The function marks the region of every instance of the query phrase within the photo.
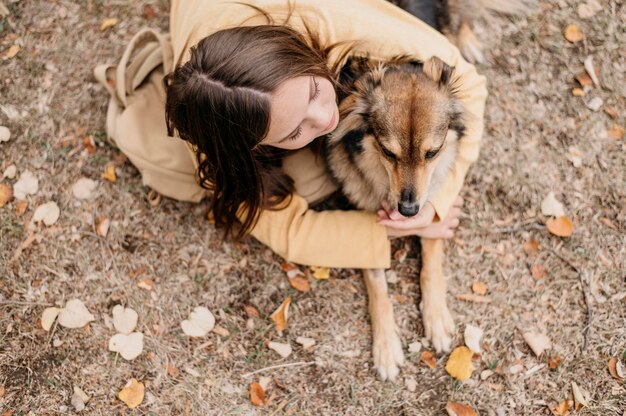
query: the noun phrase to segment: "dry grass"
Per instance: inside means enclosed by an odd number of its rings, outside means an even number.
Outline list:
[[[40,180],[39,194],[29,197],[27,213],[17,216],[14,201],[0,210],[0,356],[1,411],[12,415],[72,413],[72,385],[78,385],[92,397],[84,413],[92,415],[135,414],[271,414],[283,400],[287,414],[440,415],[447,400],[467,402],[486,415],[550,415],[549,407],[571,396],[572,380],[592,394],[592,406],[576,413],[588,415],[622,415],[626,407],[626,390],[611,379],[606,367],[610,356],[626,356],[626,299],[618,294],[626,290],[626,142],[605,137],[613,122],[606,113],[590,111],[583,103],[598,95],[606,107],[615,107],[623,126],[626,64],[623,1],[608,0],[593,19],[579,20],[574,1],[542,2],[542,13],[489,29],[494,64],[480,69],[488,77],[491,91],[482,156],[467,178],[465,216],[456,241],[449,244],[446,271],[450,278],[450,304],[460,331],[469,323],[485,328],[485,350],[477,366],[499,370],[484,382],[477,371],[468,383],[455,382],[442,370],[447,357],[438,357],[437,369],[431,370],[410,354],[397,384],[378,382],[371,367],[370,336],[364,287],[356,270],[333,271],[330,281],[315,282],[307,294],[293,293],[280,269],[280,259],[253,240],[224,245],[205,219],[206,206],[166,200],[152,208],[137,171],[103,140],[106,93],[90,75],[95,64],[115,60],[130,37],[144,24],[167,29],[167,3],[151,2],[157,17],[149,22],[143,13],[144,2],[94,0],[91,11],[83,2],[22,0],[8,3],[11,14],[0,27],[0,52],[17,42],[23,47],[15,58],[0,61],[0,105],[18,112],[12,119],[0,111],[0,124],[10,127],[14,138],[0,146],[0,171],[10,164],[33,171]],[[417,259],[413,251],[403,264],[393,264],[400,281],[389,288],[395,300],[397,321],[405,344],[421,339],[423,331],[418,310]],[[108,338],[113,335],[104,318],[118,302],[134,308],[140,315],[138,330],[145,334],[145,353],[130,363],[107,351]],[[97,319],[82,331],[57,328],[46,334],[38,324],[43,307],[75,297],[82,299]],[[569,239],[554,238],[543,229],[544,219],[538,211],[541,200],[552,189],[575,221],[576,233]],[[317,361],[316,365],[268,371],[276,398],[264,409],[253,409],[247,394],[249,383],[259,377],[242,378],[242,374],[268,366],[297,361]],[[207,305],[230,334],[192,341],[180,333],[179,322],[197,305]],[[572,96],[573,78],[587,55],[593,55],[603,85],[581,98]],[[115,396],[131,376],[144,381],[148,393],[139,410],[130,411]],[[52,199],[61,207],[61,218],[52,228],[30,230],[28,223],[36,206]],[[535,358],[521,337],[527,328],[547,331],[555,345],[545,357]],[[280,338],[267,317],[288,294],[294,296],[289,330]],[[81,203],[71,197],[70,184],[83,175],[100,182],[95,200]],[[487,283],[492,304],[475,304],[455,300],[453,295],[468,292],[474,279]],[[582,289],[592,292],[589,280],[581,285],[578,274],[556,254],[570,261],[597,283],[598,291],[590,295],[591,321],[588,347],[583,350],[588,315]],[[549,355],[563,358],[558,369],[511,375],[506,370],[520,358],[526,369],[546,363]],[[566,43],[561,32],[570,23],[578,22],[587,39],[577,46]],[[269,340],[290,341],[295,348],[291,357],[282,360],[265,346]],[[42,235],[41,241],[27,248],[13,267],[6,266],[17,248],[32,231]],[[142,269],[156,283],[153,293],[138,289],[129,273]],[[113,159],[119,168],[115,185],[98,179],[105,164]],[[100,216],[113,220],[106,239],[96,237],[93,225]],[[528,258],[521,247],[531,236],[541,242],[538,256]],[[79,151],[83,134],[91,134],[98,144],[94,155]],[[293,340],[300,335],[317,339],[312,353],[301,350]],[[576,168],[565,158],[572,145],[582,151],[583,166]],[[120,24],[103,34],[98,26],[107,17],[120,17]],[[530,267],[543,263],[549,274],[539,281],[530,276]],[[254,305],[262,315],[250,325],[243,305]],[[418,381],[416,392],[408,391],[403,381],[412,376]],[[181,370],[176,376],[166,373],[167,363]]]

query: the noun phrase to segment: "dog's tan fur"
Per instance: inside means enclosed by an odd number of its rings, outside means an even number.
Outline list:
[[[376,212],[384,201],[390,206],[421,207],[446,176],[456,156],[457,142],[463,134],[463,109],[455,94],[453,70],[436,57],[421,64],[413,62],[404,57],[386,63],[374,62],[367,59],[355,59],[350,65],[349,95],[340,102],[340,124],[328,138],[326,144],[326,157],[330,168],[349,200],[360,208]],[[425,331],[437,352],[450,350],[454,324],[446,304],[446,282],[442,272],[443,241],[422,239],[423,266],[421,272],[422,308]],[[373,332],[373,351],[374,363],[382,379],[395,379],[404,360],[401,343],[393,316],[393,309],[388,297],[384,270],[364,270]],[[438,149],[438,154],[427,159],[427,153]]]

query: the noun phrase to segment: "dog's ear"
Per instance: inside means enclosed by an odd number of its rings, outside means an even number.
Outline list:
[[[440,58],[434,56],[424,62],[423,67],[423,71],[429,78],[443,86],[447,86],[451,83],[454,70],[454,67],[452,67],[443,62]]]

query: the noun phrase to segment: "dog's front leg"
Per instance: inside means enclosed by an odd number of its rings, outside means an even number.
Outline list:
[[[444,250],[444,242],[440,239],[435,239],[437,240],[421,238],[422,254],[422,268],[420,278],[422,298],[421,306],[426,337],[432,341],[434,347],[437,352],[450,351],[455,328],[454,322],[447,306],[446,299],[447,284],[442,269]]]
[[[369,306],[373,335],[373,355],[374,365],[378,372],[382,381],[388,379],[393,381],[399,372],[399,368],[404,362],[404,356],[401,342],[393,315],[393,308],[387,293],[387,285],[385,275],[383,269],[365,269],[364,275],[369,301]]]

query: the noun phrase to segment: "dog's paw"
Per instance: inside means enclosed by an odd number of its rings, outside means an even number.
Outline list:
[[[445,303],[441,304],[422,304],[423,319],[425,331],[425,335],[432,343],[434,348],[437,353],[446,352],[450,352],[455,329],[455,325],[452,317]]]
[[[383,381],[387,380],[394,381],[399,372],[399,366],[404,365],[404,355],[400,338],[397,333],[395,328],[386,328],[374,334],[373,345],[373,356],[374,366],[378,372],[380,377]]]

